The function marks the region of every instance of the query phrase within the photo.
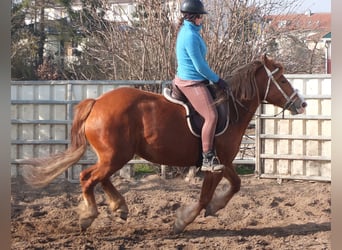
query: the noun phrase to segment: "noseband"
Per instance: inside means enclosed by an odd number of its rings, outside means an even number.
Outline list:
[[[268,76],[268,81],[267,86],[263,100],[264,101],[266,101],[266,98],[269,92],[271,81],[272,81],[283,96],[286,100],[288,102],[286,102],[282,112],[283,112],[292,105],[293,105],[295,101],[298,97],[294,98],[297,94],[297,90],[294,91],[291,96],[288,96],[283,90],[275,79],[273,75],[280,70],[277,67],[275,70],[271,71],[266,67],[268,66],[264,65],[264,68]]]

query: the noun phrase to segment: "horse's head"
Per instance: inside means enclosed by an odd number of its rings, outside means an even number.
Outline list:
[[[288,110],[294,115],[303,113],[307,104],[302,96],[293,88],[291,84],[286,78],[283,74],[284,73],[284,69],[282,65],[278,63],[276,63],[265,55],[263,55],[262,58],[263,67],[259,68],[259,72],[265,71],[265,88],[262,90],[261,88],[259,89],[262,100],[283,108],[284,110]]]

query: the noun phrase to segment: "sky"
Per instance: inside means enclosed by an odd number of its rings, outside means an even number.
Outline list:
[[[318,13],[327,12],[331,12],[331,0],[300,0],[301,4],[296,11],[296,12],[300,13],[304,13],[305,11],[309,9],[312,13]]]

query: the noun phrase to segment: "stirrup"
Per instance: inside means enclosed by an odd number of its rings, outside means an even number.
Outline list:
[[[223,164],[220,164],[218,157],[212,152],[208,152],[207,154],[203,154],[203,160],[201,168],[201,171],[219,172],[220,172],[223,170],[224,166]]]
[[[217,172],[222,172],[222,171],[224,167],[224,165],[220,164],[216,165],[208,166],[201,166],[201,171]]]

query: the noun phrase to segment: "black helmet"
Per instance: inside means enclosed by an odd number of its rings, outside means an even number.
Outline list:
[[[201,0],[183,0],[182,4],[181,5],[181,9],[180,9],[182,13],[200,14],[206,14],[209,12],[205,11],[204,6]]]

